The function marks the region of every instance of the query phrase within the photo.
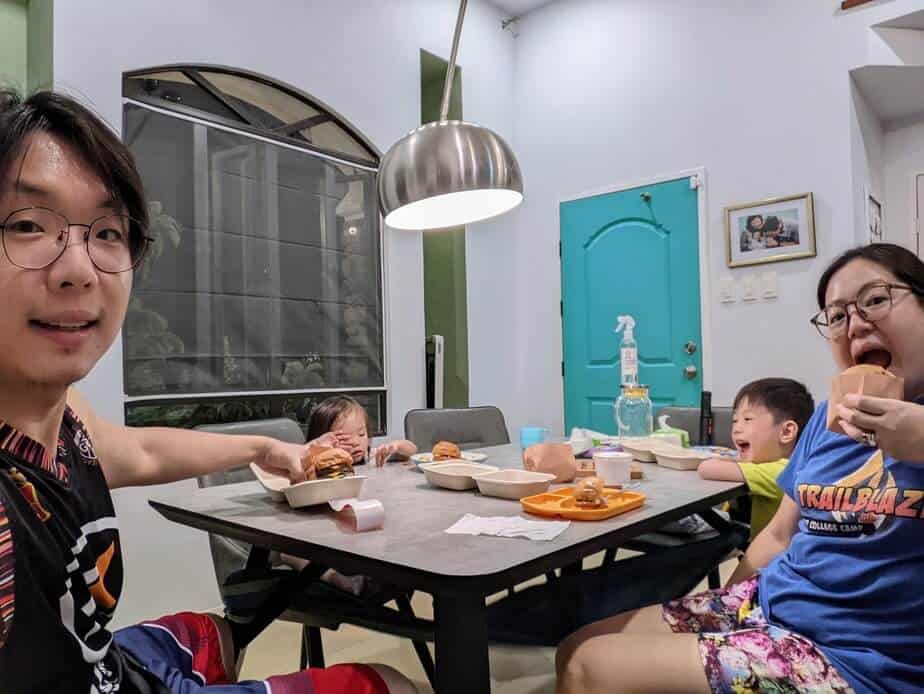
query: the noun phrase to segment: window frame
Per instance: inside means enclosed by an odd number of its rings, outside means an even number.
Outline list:
[[[219,65],[192,63],[182,63],[157,66],[124,72],[122,84],[122,132],[126,129],[126,106],[131,105],[160,114],[301,152],[315,157],[372,172],[377,180],[381,154],[377,147],[348,121],[328,105],[292,86],[251,71]],[[252,80],[275,89],[302,102],[340,127],[371,155],[371,161],[315,145],[302,138],[290,137],[280,132],[293,124],[286,124],[275,130],[243,121],[237,121],[206,111],[152,96],[129,95],[132,80],[165,72],[179,72],[196,85],[208,91],[200,82],[200,72],[213,72]],[[379,277],[382,307],[382,349],[383,369],[381,386],[341,387],[323,386],[315,388],[275,389],[194,393],[171,393],[129,396],[123,383],[123,405],[126,422],[131,421],[130,410],[139,407],[175,404],[179,406],[195,404],[212,405],[220,402],[245,404],[265,399],[272,416],[283,416],[279,411],[285,401],[303,396],[330,394],[356,394],[379,393],[381,430],[369,433],[377,436],[386,435],[390,395],[390,358],[388,340],[389,315],[386,256],[387,240],[383,216],[378,212],[379,258]],[[124,370],[124,353],[121,366]]]

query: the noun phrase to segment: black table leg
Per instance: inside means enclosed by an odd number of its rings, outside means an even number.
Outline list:
[[[488,652],[488,634],[484,596],[480,594],[441,593],[435,596],[434,605],[435,625],[436,690],[440,694],[489,694],[490,682]]]

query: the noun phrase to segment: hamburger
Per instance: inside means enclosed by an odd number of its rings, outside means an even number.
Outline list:
[[[455,459],[459,459],[461,456],[461,449],[454,443],[444,441],[440,441],[434,445],[432,451],[433,461],[441,461]]]
[[[873,364],[858,364],[848,368],[832,380],[827,413],[827,427],[830,431],[841,434],[845,433],[841,426],[837,412],[837,407],[847,394],[856,394],[893,399],[902,399],[904,395],[904,382],[902,378],[896,376],[883,367]]]
[[[352,457],[345,451],[339,448],[316,446],[311,448],[305,462],[305,470],[309,479],[333,479],[346,477],[354,474]]]
[[[580,507],[587,509],[600,508],[607,505],[603,494],[604,482],[598,477],[587,477],[579,480],[574,489],[575,504]]]

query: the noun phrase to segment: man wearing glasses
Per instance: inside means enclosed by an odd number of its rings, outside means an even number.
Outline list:
[[[22,102],[13,94],[0,91],[0,296],[3,302],[0,314],[0,688],[5,694],[66,692],[191,693],[203,690],[245,694],[355,692],[365,694],[414,691],[407,679],[384,666],[344,665],[304,671],[259,682],[235,682],[237,653],[246,643],[239,628],[216,616],[182,613],[114,633],[108,629],[122,589],[122,548],[109,489],[174,481],[252,462],[305,480],[303,461],[308,448],[257,436],[227,436],[175,429],[122,427],[101,419],[71,386],[87,374],[114,341],[125,317],[135,268],[148,248],[146,203],[130,151],[92,114],[70,98],[44,91]]]

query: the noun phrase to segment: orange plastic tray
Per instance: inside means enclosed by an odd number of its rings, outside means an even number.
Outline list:
[[[520,499],[521,504],[527,512],[538,515],[588,521],[602,520],[642,507],[646,497],[643,493],[612,488],[604,488],[603,494],[607,506],[592,509],[577,507],[573,494],[574,487],[567,487]]]

